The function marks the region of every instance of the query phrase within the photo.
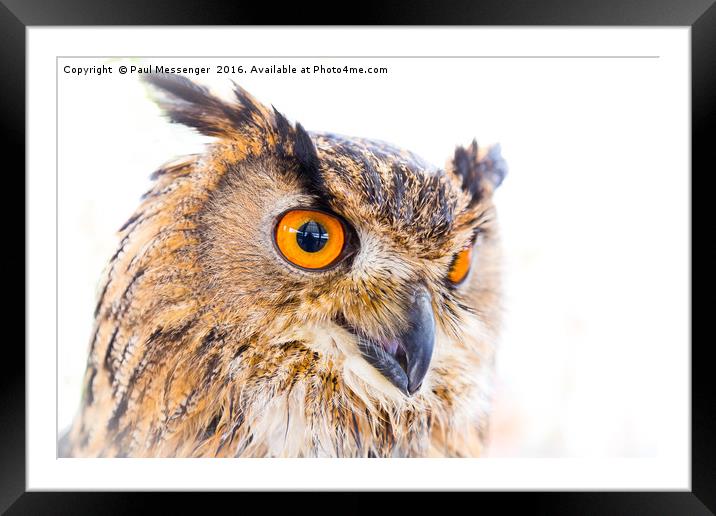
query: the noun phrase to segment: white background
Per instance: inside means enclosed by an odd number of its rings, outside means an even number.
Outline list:
[[[354,76],[252,75],[232,76],[247,90],[308,128],[383,139],[410,149],[441,166],[457,144],[500,142],[511,171],[496,196],[505,247],[505,327],[498,358],[499,381],[489,460],[450,462],[444,474],[411,481],[423,461],[382,463],[382,470],[405,469],[403,477],[378,471],[351,477],[347,486],[443,487],[687,487],[689,443],[689,130],[688,29],[171,29],[84,29],[29,29],[30,324],[29,329],[29,482],[31,486],[161,486],[149,469],[165,467],[167,461],[156,459],[135,472],[131,460],[122,462],[123,478],[93,476],[92,471],[111,471],[117,461],[55,460],[55,377],[58,381],[57,422],[61,430],[69,423],[78,404],[98,280],[117,243],[115,232],[136,206],[153,170],[171,157],[200,150],[205,138],[163,120],[134,75],[75,76],[62,73],[62,66],[131,65],[137,59],[59,58],[55,56],[281,55],[646,56],[613,58],[289,59],[212,58],[146,59],[141,62],[183,66],[301,64],[388,66],[389,74]],[[252,461],[250,479],[231,466],[193,460],[218,481],[170,475],[163,487],[239,487],[298,486],[296,478]],[[58,359],[55,373],[54,257],[55,235],[55,80],[58,85]],[[316,472],[308,485],[340,487],[346,478],[328,474],[320,461],[310,461]],[[213,74],[196,78],[224,94],[231,88],[226,77]],[[349,461],[346,472],[375,467],[375,462]],[[507,461],[496,457],[533,458]],[[279,462],[290,470],[294,461]]]

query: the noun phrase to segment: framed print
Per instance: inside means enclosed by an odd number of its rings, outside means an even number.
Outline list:
[[[622,2],[593,6],[555,2],[537,7],[453,4],[384,11],[361,10],[350,22],[299,25],[291,10],[274,14],[269,27],[256,14],[189,2],[160,5],[3,2],[3,110],[10,155],[23,156],[26,198],[26,342],[6,376],[3,505],[10,512],[94,512],[107,504],[120,508],[139,491],[422,491],[519,492],[539,512],[628,512],[708,514],[714,509],[712,391],[706,373],[705,343],[692,338],[692,171],[711,156],[704,132],[714,118],[711,93],[716,11],[709,0],[671,6]],[[488,497],[501,508],[518,500],[505,493]]]

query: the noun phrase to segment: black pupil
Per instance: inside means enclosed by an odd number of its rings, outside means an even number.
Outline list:
[[[319,251],[326,245],[329,237],[328,233],[322,225],[314,221],[309,221],[302,225],[298,230],[296,234],[297,243],[304,251],[312,253]]]

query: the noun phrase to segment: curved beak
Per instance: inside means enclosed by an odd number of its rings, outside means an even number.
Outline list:
[[[430,295],[425,288],[420,288],[414,292],[407,310],[407,317],[409,324],[408,329],[396,338],[385,342],[359,337],[359,348],[365,359],[399,389],[407,395],[411,395],[418,391],[429,369],[433,351],[435,338],[435,320]]]

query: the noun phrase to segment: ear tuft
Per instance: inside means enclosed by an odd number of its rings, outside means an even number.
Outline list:
[[[237,103],[227,103],[214,95],[204,86],[199,85],[185,77],[173,74],[146,74],[141,78],[156,90],[156,101],[172,121],[194,128],[203,134],[210,136],[237,139],[256,139],[270,130],[271,125],[269,112],[247,92],[234,83]]]
[[[154,87],[160,95],[155,99],[172,121],[192,127],[206,135],[218,137],[231,143],[239,142],[238,148],[242,149],[243,155],[258,155],[269,152],[283,158],[293,160],[297,168],[288,168],[297,171],[300,179],[309,191],[320,196],[323,191],[317,150],[310,136],[298,122],[294,126],[273,106],[269,110],[237,84],[233,82],[235,102],[226,102],[210,93],[208,89],[182,76],[170,74],[148,74],[143,76],[144,81]]]
[[[507,165],[501,155],[501,149],[498,143],[484,150],[478,148],[477,140],[473,140],[467,148],[461,146],[457,146],[452,160],[449,164],[449,168],[461,179],[463,190],[471,194],[472,198],[471,204],[476,204],[487,191],[493,191],[502,183],[507,173]]]
[[[231,116],[229,107],[210,93],[206,87],[201,86],[182,76],[171,74],[146,74],[141,77],[145,82],[156,89],[155,100],[172,122],[183,124],[194,128],[203,134],[211,136],[220,136],[226,133]]]

